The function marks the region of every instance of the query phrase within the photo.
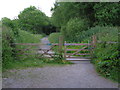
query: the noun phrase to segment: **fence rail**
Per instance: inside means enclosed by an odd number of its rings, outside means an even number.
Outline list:
[[[12,44],[19,45],[28,45],[33,46],[46,45],[59,45],[56,43],[51,43],[53,44],[49,43],[47,44],[37,43],[14,43]]]
[[[92,44],[84,43],[66,43],[63,45],[67,46],[74,45],[72,46],[79,45],[90,45]]]
[[[66,51],[78,51],[76,50],[85,51],[89,51],[89,49],[66,49]]]

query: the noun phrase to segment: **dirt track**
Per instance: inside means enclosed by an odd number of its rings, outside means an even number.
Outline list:
[[[7,77],[9,77],[4,79],[3,80],[3,88],[117,88],[118,84],[116,83],[111,82],[111,81],[104,78],[98,75],[95,70],[93,66],[93,65],[88,62],[83,62],[85,63],[77,64],[62,66],[47,67],[41,68],[30,68],[22,70],[12,70],[3,74]]]

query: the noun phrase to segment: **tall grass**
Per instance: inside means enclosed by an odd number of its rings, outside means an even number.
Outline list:
[[[21,43],[40,43],[40,39],[42,38],[42,35],[38,34],[33,34],[29,32],[21,30],[17,31],[19,32],[19,36],[16,40],[16,42]]]
[[[23,58],[18,57],[17,52],[18,52],[17,49],[25,48],[25,46],[22,46],[22,47],[14,45],[13,43],[40,43],[40,39],[42,38],[42,35],[35,35],[25,31],[19,30],[18,36],[15,36],[13,30],[9,27],[3,25],[2,28],[2,47],[3,45],[2,50],[2,63],[3,69],[8,69],[14,66],[16,62],[18,62]]]
[[[59,43],[59,36],[62,34],[60,33],[51,33],[48,38],[51,43]]]

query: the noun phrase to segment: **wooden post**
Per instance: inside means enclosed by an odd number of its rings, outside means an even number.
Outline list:
[[[88,50],[91,55],[91,51],[89,43],[90,45],[90,43],[88,39]]]
[[[93,58],[94,57],[93,52],[94,48],[96,47],[97,39],[95,35],[92,36],[91,47],[91,57]]]
[[[93,35],[92,38],[92,44],[94,48],[96,47],[97,39],[95,35]]]
[[[62,52],[63,40],[63,36],[61,34],[59,37],[59,50],[58,48],[59,57],[62,58],[63,57]]]
[[[62,54],[62,50],[63,42],[63,36],[61,34],[59,37],[59,53]]]
[[[66,60],[66,40],[64,43],[64,60]]]

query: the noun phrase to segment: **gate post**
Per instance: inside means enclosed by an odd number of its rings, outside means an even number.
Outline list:
[[[97,41],[96,35],[93,35],[92,38],[92,45],[95,49]]]
[[[59,50],[58,50],[61,56],[62,56],[62,52],[63,40],[63,36],[61,34],[59,37]]]
[[[94,35],[92,36],[91,47],[91,53],[92,59],[94,57],[93,54],[94,51],[93,51],[96,46],[97,40],[97,39],[96,35]]]
[[[66,60],[66,40],[64,43],[64,60]]]

